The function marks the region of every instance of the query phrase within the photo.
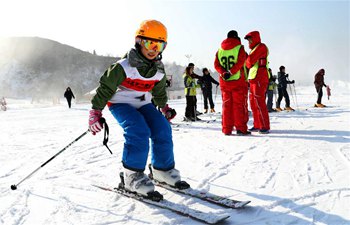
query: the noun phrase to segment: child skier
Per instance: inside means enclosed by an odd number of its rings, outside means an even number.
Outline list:
[[[287,90],[287,85],[290,84],[294,84],[295,82],[294,80],[290,81],[287,79],[289,75],[285,73],[285,68],[284,66],[280,66],[279,70],[281,71],[279,72],[278,73],[278,98],[276,104],[276,109],[278,112],[282,111],[282,107],[281,109],[280,105],[281,102],[284,96],[285,100],[285,110],[288,111],[294,111],[294,109],[290,107],[290,101],[289,96]]]
[[[180,189],[189,188],[188,184],[180,179],[180,173],[175,168],[173,149],[172,134],[171,128],[167,120],[156,108],[151,102],[152,96],[154,104],[162,108],[162,112],[166,115],[170,109],[166,103],[167,102],[166,85],[166,77],[162,61],[162,53],[167,44],[167,29],[161,22],[154,20],[146,20],[141,23],[135,35],[135,48],[132,48],[121,60],[110,66],[102,76],[100,80],[100,84],[96,91],[96,95],[92,99],[92,107],[89,118],[89,128],[93,135],[100,131],[103,127],[100,121],[103,109],[107,104],[112,114],[124,130],[124,134],[125,140],[122,159],[122,163],[124,168],[124,181],[126,190],[137,193],[143,196],[149,196],[155,193],[153,183],[148,176],[144,174],[149,150],[149,139],[151,139],[151,159],[153,178],[159,182],[163,182]]]

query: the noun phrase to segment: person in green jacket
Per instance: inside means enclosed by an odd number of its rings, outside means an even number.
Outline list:
[[[92,107],[89,118],[89,130],[94,134],[98,132],[103,128],[103,124],[101,123],[102,111],[106,105],[119,124],[124,130],[124,134],[125,140],[122,159],[122,163],[124,168],[124,186],[127,191],[135,192],[143,196],[157,196],[162,199],[161,193],[155,191],[154,185],[150,178],[144,172],[146,165],[149,151],[151,145],[151,166],[153,174],[153,179],[159,182],[163,182],[180,189],[190,187],[187,183],[181,180],[179,171],[175,169],[175,165],[173,149],[172,132],[170,125],[166,118],[156,109],[156,105],[162,108],[162,111],[166,116],[171,108],[167,105],[166,80],[166,76],[163,63],[161,61],[163,52],[167,44],[167,29],[162,23],[156,20],[147,20],[142,22],[135,36],[135,48],[133,48],[120,60],[116,63],[110,66],[101,77],[99,86],[96,91],[96,94],[91,101]]]

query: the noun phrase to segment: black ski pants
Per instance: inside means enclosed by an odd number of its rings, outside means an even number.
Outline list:
[[[214,108],[214,104],[212,96],[212,90],[210,89],[203,88],[202,91],[204,99],[204,109],[208,109],[208,101],[209,99],[210,108],[212,109]]]
[[[267,107],[268,111],[272,111],[273,110],[272,106],[273,108],[273,95],[274,93],[273,92],[275,91],[271,90],[267,90],[266,94],[267,100]]]
[[[186,96],[186,102],[185,117],[190,117],[195,118],[196,114],[196,100],[197,102],[196,96]]]
[[[283,96],[285,99],[285,103],[286,103],[285,107],[290,107],[290,101],[289,96],[287,91],[287,87],[281,87],[283,88],[278,88],[278,98],[276,103],[276,107],[279,108],[280,108],[280,104],[282,100]]]
[[[67,98],[66,97],[69,108],[71,108],[71,102],[72,98]]]
[[[317,100],[317,104],[321,104],[322,99],[323,95],[322,87],[318,87],[320,88],[316,88],[316,90],[318,94]]]

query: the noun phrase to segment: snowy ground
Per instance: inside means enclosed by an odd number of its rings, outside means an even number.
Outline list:
[[[226,209],[159,189],[167,199],[205,211],[230,213],[231,217],[224,224],[278,225],[283,224],[350,224],[350,106],[348,89],[342,92],[334,93],[329,102],[324,96],[324,103],[330,107],[323,109],[312,108],[316,97],[313,88],[298,90],[297,99],[291,97],[292,107],[296,107],[297,100],[299,110],[291,113],[271,113],[271,133],[267,135],[255,134],[249,137],[224,136],[221,132],[220,118],[215,115],[203,116],[204,119],[219,118],[213,123],[194,123],[178,127],[173,130],[176,164],[182,175],[194,188],[204,189],[214,193],[241,200],[252,200],[250,207],[240,210]],[[32,177],[21,184],[16,191],[10,191],[10,185],[18,182],[81,134],[87,129],[88,104],[73,104],[73,109],[68,109],[64,101],[59,105],[31,105],[28,100],[8,100],[8,112],[0,111],[0,224],[8,225],[29,224],[75,224],[93,224],[97,225],[118,224],[202,224],[187,218],[110,193],[94,188],[91,184],[104,184],[114,186],[119,182],[118,173],[122,167],[120,162],[123,145],[122,131],[106,109],[104,114],[110,127],[110,147],[115,154],[110,155],[107,149],[102,146],[102,134],[94,136],[88,134],[40,170]],[[185,100],[174,100],[169,103],[179,113],[173,122],[179,122],[184,114]],[[220,95],[216,100],[216,109],[221,112]],[[199,107],[202,108],[201,97],[198,96]]]

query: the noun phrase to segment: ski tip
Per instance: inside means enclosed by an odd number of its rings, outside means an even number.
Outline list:
[[[240,209],[238,208],[242,208],[246,206],[250,203],[252,202],[250,201],[242,201],[240,202],[239,202],[235,204],[235,208]]]
[[[225,220],[231,217],[230,216],[230,215],[226,213],[227,214],[217,215],[214,217],[210,217],[205,220],[206,223],[211,224],[217,224],[224,221]]]

